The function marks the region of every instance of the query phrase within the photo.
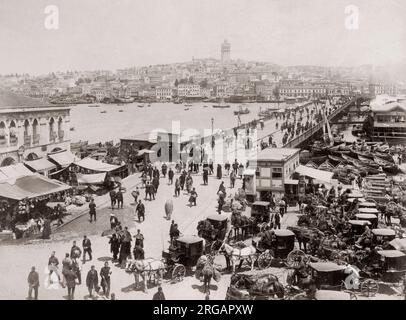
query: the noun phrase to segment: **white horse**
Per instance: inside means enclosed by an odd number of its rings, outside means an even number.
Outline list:
[[[233,274],[235,273],[236,263],[239,262],[239,269],[245,259],[251,266],[251,271],[253,270],[254,266],[255,259],[257,255],[256,252],[256,248],[251,245],[244,248],[236,248],[231,246],[224,242],[220,249],[220,250],[224,250],[228,270],[230,266],[230,262],[231,260]]]
[[[148,258],[143,260],[128,260],[126,267],[126,272],[132,273],[134,274],[135,284],[138,289],[140,281],[140,277],[142,278],[143,288],[144,292],[147,292],[147,280],[152,283],[152,276],[154,283],[158,282],[160,284],[164,275],[165,265],[163,261],[152,258]]]

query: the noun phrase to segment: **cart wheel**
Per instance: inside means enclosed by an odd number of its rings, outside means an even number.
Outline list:
[[[307,257],[305,253],[303,251],[299,250],[294,250],[290,252],[287,257],[286,264],[289,267],[293,267],[297,265],[298,263],[298,258],[301,257],[302,259],[306,259]]]
[[[379,285],[378,282],[372,279],[367,279],[360,282],[360,289],[362,294],[368,297],[373,296],[377,293],[379,289]]]
[[[273,259],[272,255],[269,251],[265,251],[259,256],[257,261],[258,265],[259,268],[262,269],[268,268],[270,266]]]
[[[180,264],[174,267],[172,273],[172,280],[178,281],[178,282],[182,281],[186,274],[186,267]]]

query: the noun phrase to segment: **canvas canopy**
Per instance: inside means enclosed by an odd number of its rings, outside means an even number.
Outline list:
[[[121,166],[114,165],[106,163],[90,158],[85,158],[73,163],[76,165],[82,168],[94,171],[103,172],[110,172],[115,170],[119,168],[121,168]]]
[[[105,180],[106,176],[106,173],[88,174],[79,174],[78,172],[77,176],[77,180],[79,184],[103,184]]]
[[[37,172],[51,170],[56,168],[56,165],[44,158],[40,158],[40,159],[29,161],[24,162],[25,165]]]
[[[3,180],[14,179],[25,176],[33,175],[33,172],[28,169],[25,165],[21,163],[16,163],[18,164],[8,166],[0,167],[0,179]]]
[[[307,176],[320,181],[322,182],[331,183],[332,178],[334,174],[333,172],[324,171],[300,165],[296,168],[295,172],[296,172],[302,175]]]
[[[0,197],[16,200],[29,199],[47,195],[58,192],[63,191],[70,189],[70,186],[67,185],[56,180],[53,180],[38,174],[30,174],[32,175],[20,177],[16,179],[11,179],[7,181],[0,183]]]
[[[66,167],[72,164],[75,160],[75,156],[69,151],[65,151],[61,152],[52,154],[49,154],[48,157],[62,167]]]

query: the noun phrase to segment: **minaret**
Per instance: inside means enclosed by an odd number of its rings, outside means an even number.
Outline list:
[[[229,62],[231,60],[230,56],[231,46],[227,40],[224,40],[224,41],[221,46],[221,61],[224,63]]]

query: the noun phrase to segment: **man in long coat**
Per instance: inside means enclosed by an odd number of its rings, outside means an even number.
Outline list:
[[[97,293],[99,288],[98,285],[98,274],[96,270],[94,265],[92,265],[91,268],[88,273],[86,279],[86,285],[88,289],[89,293],[89,296],[92,297],[93,295],[93,288]]]

